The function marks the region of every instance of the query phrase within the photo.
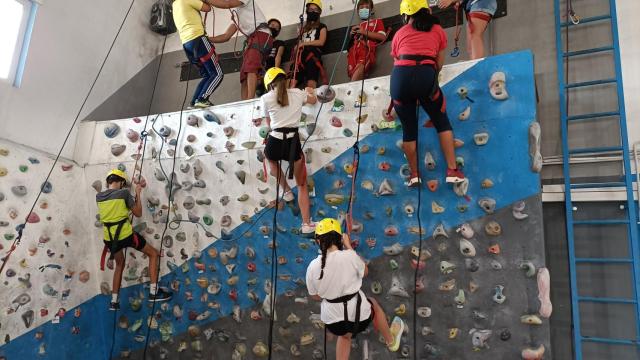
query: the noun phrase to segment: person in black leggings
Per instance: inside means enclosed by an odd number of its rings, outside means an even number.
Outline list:
[[[407,183],[409,187],[419,186],[421,182],[418,172],[416,141],[418,137],[418,104],[426,111],[438,133],[441,146],[447,164],[446,183],[456,183],[464,181],[465,177],[461,170],[457,168],[455,155],[453,131],[446,112],[446,101],[443,93],[438,84],[438,71],[442,68],[447,42],[447,38],[437,18],[432,16],[426,0],[402,0],[400,10],[405,24],[394,36],[392,44],[392,55],[394,59],[394,66],[391,76],[391,93],[394,109],[401,121],[403,130],[403,148],[408,161],[411,173]]]

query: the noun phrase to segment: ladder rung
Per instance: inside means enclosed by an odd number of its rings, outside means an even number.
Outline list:
[[[623,151],[622,146],[612,146],[608,147],[594,147],[584,148],[570,149],[569,152],[571,154],[575,154],[596,153],[603,153],[610,152]]]
[[[578,301],[584,302],[605,303],[631,304],[635,304],[636,302],[635,300],[631,299],[618,298],[596,297],[583,296],[579,296]]]
[[[620,114],[619,111],[612,111],[610,112],[592,113],[577,115],[567,117],[567,121],[583,120],[597,118],[604,117],[617,116]]]
[[[611,16],[607,14],[608,15],[603,15],[591,17],[580,19],[580,21],[577,25],[571,22],[565,22],[561,23],[562,28],[563,27],[568,27],[586,24],[589,23],[604,20],[610,19],[612,17]]]
[[[577,263],[585,263],[606,264],[620,264],[633,263],[633,260],[628,258],[576,258],[575,261]]]
[[[615,50],[613,46],[603,46],[605,47],[601,47],[588,49],[562,53],[564,57],[569,57],[578,56],[597,53],[602,52]]]
[[[612,83],[616,83],[618,79],[614,78],[609,78],[611,79],[605,79],[589,81],[573,83],[565,85],[565,88],[569,89],[571,88],[575,88],[591,86],[606,84]]]
[[[584,336],[580,339],[585,342],[593,342],[610,344],[627,345],[634,345],[638,344],[638,341],[621,339],[616,339],[606,338],[594,337]]]
[[[597,183],[580,183],[572,184],[569,186],[573,189],[598,188],[619,187],[626,187],[626,184],[623,182],[604,182],[600,183],[596,182]]]
[[[573,221],[574,225],[612,225],[627,224],[630,222],[627,220],[579,220],[577,221]]]

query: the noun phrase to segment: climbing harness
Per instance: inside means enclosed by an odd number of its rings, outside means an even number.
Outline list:
[[[356,296],[356,312],[354,320],[354,325],[352,333],[352,340],[357,336],[358,329],[359,330],[361,306],[362,302],[362,297],[359,290],[357,292],[330,300],[325,298],[325,300],[330,303],[343,303],[344,322],[348,322],[348,302]]]

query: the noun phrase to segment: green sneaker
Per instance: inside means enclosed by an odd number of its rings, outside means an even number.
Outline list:
[[[208,100],[206,99],[199,99],[201,100],[197,100],[194,105],[195,108],[206,108],[214,106],[215,105]]]
[[[390,331],[394,339],[393,340],[392,344],[388,345],[389,350],[393,352],[398,351],[400,345],[401,339],[404,329],[404,323],[400,317],[396,316],[393,320],[390,327]]]

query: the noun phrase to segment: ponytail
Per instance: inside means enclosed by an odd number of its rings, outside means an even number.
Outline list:
[[[278,75],[274,81],[273,80],[272,87],[275,89],[277,97],[277,103],[281,106],[285,107],[289,105],[288,93],[287,88],[286,81],[286,77],[283,75]]]
[[[326,257],[328,249],[334,245],[336,245],[341,251],[343,246],[342,243],[342,236],[334,231],[321,235],[319,235],[315,238],[319,241],[321,252],[321,271],[320,276],[318,280],[322,279],[324,274],[324,270],[326,263]]]
[[[413,19],[412,26],[417,31],[427,32],[431,31],[433,25],[440,24],[439,19],[431,14],[430,10],[426,8],[422,8],[417,12],[410,17]]]

